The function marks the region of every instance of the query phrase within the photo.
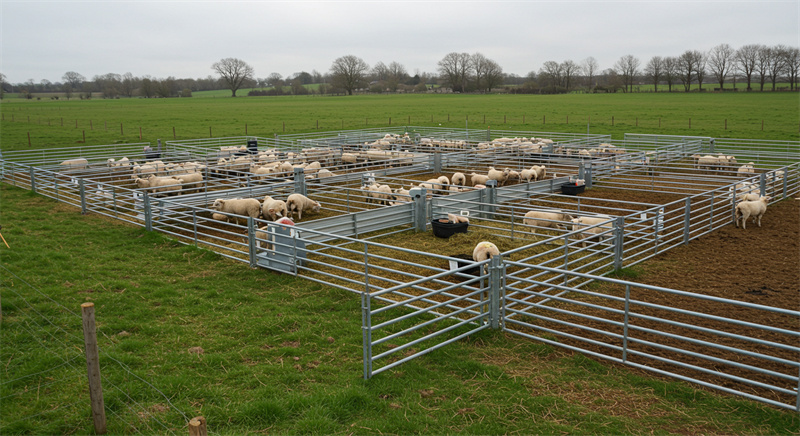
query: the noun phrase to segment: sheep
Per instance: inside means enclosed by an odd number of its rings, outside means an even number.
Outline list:
[[[760,194],[756,193],[750,193],[746,194],[741,194],[736,197],[736,200],[740,202],[743,201],[756,201],[760,199]]]
[[[147,178],[136,178],[137,187],[145,189],[150,189],[154,194],[159,193],[163,193],[167,195],[170,193],[178,193],[181,189],[181,184],[180,180],[169,177],[163,177],[151,175]]]
[[[260,179],[266,179],[268,175],[272,173],[273,171],[272,167],[264,166],[260,167],[251,167],[250,171],[255,177],[253,178]]]
[[[341,160],[343,164],[356,164],[357,162],[358,155],[353,153],[345,153],[347,152],[341,154]]]
[[[212,213],[211,218],[214,220],[225,222],[228,222],[229,220],[227,215],[216,213]]]
[[[568,214],[560,212],[552,212],[532,210],[525,214],[523,221],[523,224],[527,226],[531,226],[531,232],[536,234],[536,227],[551,228],[556,229],[560,227],[566,228],[566,223],[572,222],[574,218]]]
[[[473,251],[473,260],[476,262],[481,262],[491,258],[491,257],[501,254],[498,248],[495,244],[488,241],[482,241],[476,245]],[[488,274],[488,265],[485,265],[483,274]],[[484,293],[482,293],[482,299],[484,299]]]
[[[76,158],[72,159],[66,160],[60,163],[61,166],[68,169],[85,169],[88,165],[88,160],[85,158]]]
[[[573,232],[580,230],[588,226],[594,226],[602,223],[602,225],[584,230],[577,234],[577,238],[581,240],[581,246],[586,248],[586,241],[595,238],[591,235],[598,235],[607,231],[612,228],[612,224],[609,221],[611,217],[581,217],[570,220],[573,222],[572,229]]]
[[[520,172],[520,180],[522,181],[529,182],[532,180],[536,181],[536,178],[537,174],[535,170],[527,169],[525,169]]]
[[[529,169],[536,172],[536,175],[534,179],[536,181],[542,180],[545,178],[547,171],[546,172],[546,167],[543,165],[534,165]]]
[[[109,158],[107,161],[107,166],[111,168],[125,169],[126,168],[130,166],[130,162],[128,158],[124,157],[116,161],[114,158]]]
[[[450,184],[450,180],[445,176],[441,176],[436,179],[442,184],[442,189],[447,189],[447,188]]]
[[[323,168],[320,168],[317,174],[317,178],[326,178],[335,176],[337,174],[335,174],[327,169]]]
[[[201,188],[201,183],[204,181],[202,173],[192,173],[190,174],[180,174],[171,177],[180,181],[182,186],[187,192],[193,188],[195,188],[198,193]]]
[[[371,202],[379,204],[384,204],[388,205],[392,199],[392,191],[389,185],[379,185],[376,183],[374,183],[365,187],[369,191],[368,194],[367,202]]]
[[[737,174],[740,175],[754,174],[755,172],[754,168],[754,164],[753,162],[749,162],[748,164],[743,165],[737,170]]]
[[[771,198],[767,196],[761,196],[757,201],[744,201],[738,204],[735,209],[735,222],[737,229],[739,226],[740,219],[742,224],[742,229],[746,228],[746,222],[748,217],[752,216],[755,222],[757,220],[758,227],[761,227],[761,218],[766,211],[768,202]]]
[[[451,178],[451,183],[452,185],[465,186],[466,184],[466,175],[460,172],[455,172]]]
[[[210,208],[223,213],[229,214],[254,218],[258,218],[261,212],[261,203],[256,199],[249,198],[245,199],[216,199]],[[234,217],[238,221],[238,217]]]
[[[708,155],[697,158],[697,169],[704,169],[713,170],[720,166],[720,159],[717,157]]]
[[[495,180],[498,182],[498,186],[502,186],[509,178],[510,170],[511,169],[507,168],[502,171],[497,170],[493,167],[490,167],[487,175],[489,180]]]
[[[478,174],[473,172],[471,175],[471,182],[473,186],[478,185],[486,185],[489,179],[490,178],[486,175]]]
[[[261,211],[262,215],[265,219],[269,219],[274,221],[287,215],[287,206],[285,201],[274,199],[268,195],[264,197],[263,203],[261,207]]]
[[[314,175],[315,174],[320,170],[321,166],[320,162],[316,161],[315,161],[305,166],[304,170],[306,174]]]
[[[321,208],[320,202],[314,201],[303,195],[298,193],[295,193],[288,196],[286,203],[289,217],[293,217],[296,210],[298,214],[298,220],[302,219],[302,211],[309,211],[315,213],[319,213]]]
[[[469,223],[469,219],[467,216],[448,213],[447,216],[450,222],[453,223]]]
[[[508,174],[508,180],[515,180],[519,181],[521,179],[521,175],[520,172],[514,170],[510,170]]]

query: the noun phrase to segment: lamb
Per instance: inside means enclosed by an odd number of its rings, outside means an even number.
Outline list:
[[[295,193],[288,196],[286,203],[289,217],[293,217],[296,210],[298,214],[298,220],[302,219],[302,211],[308,211],[319,214],[321,207],[320,203],[312,200],[301,194]]]
[[[498,182],[498,186],[502,186],[509,178],[510,173],[510,169],[508,167],[502,171],[497,170],[493,167],[490,167],[487,175],[489,180],[495,180]]]
[[[536,172],[536,176],[535,176],[534,180],[539,181],[537,180],[542,180],[545,178],[547,171],[546,172],[546,167],[543,165],[532,165],[531,170]]]
[[[316,161],[315,161],[305,166],[304,170],[306,174],[314,175],[315,174],[320,170],[321,166],[320,162]]]
[[[760,194],[756,193],[750,193],[746,194],[741,194],[736,197],[736,200],[741,202],[742,201],[756,201],[760,199]]]
[[[347,152],[341,154],[341,160],[343,164],[356,164],[357,162],[357,154],[351,153],[345,153]]]
[[[210,208],[220,212],[229,214],[254,218],[258,218],[261,212],[261,205],[257,199],[249,198],[245,199],[216,199]]]
[[[128,158],[124,157],[118,160],[118,161],[113,158],[109,158],[107,161],[107,166],[111,168],[117,168],[122,169],[126,168],[130,166],[130,162]]]
[[[85,169],[88,165],[88,160],[85,158],[76,158],[72,159],[66,160],[60,163],[61,166],[70,169]]]
[[[582,248],[587,246],[586,242],[596,237],[591,235],[598,235],[607,231],[613,227],[610,221],[609,223],[610,217],[580,217],[571,220],[573,224],[572,229],[573,232],[578,231],[588,226],[594,226],[602,223],[602,225],[583,230],[582,232],[577,234],[578,239],[580,239]]]
[[[524,180],[525,182],[529,182],[532,180],[536,181],[536,178],[537,174],[535,170],[527,169],[525,169],[520,172],[520,180]]]
[[[748,164],[743,165],[737,170],[737,174],[740,175],[754,174],[755,172],[754,168],[754,164],[753,162],[749,162]]]
[[[469,219],[467,216],[459,215],[448,213],[447,216],[449,221],[453,223],[469,223]]]
[[[320,168],[317,174],[317,178],[326,178],[335,176],[337,174],[335,174],[327,169],[323,168]]]
[[[270,219],[270,220],[274,221],[287,215],[287,206],[285,201],[274,199],[271,196],[267,195],[264,199],[261,209],[262,216],[266,219]]]
[[[149,178],[137,178],[136,183],[139,188],[150,189],[154,194],[159,193],[164,193],[167,195],[170,193],[178,193],[181,189],[181,182],[177,179],[169,177],[161,177],[150,174]]]
[[[451,183],[452,185],[465,186],[466,184],[466,175],[460,172],[455,172],[451,178]]]
[[[368,196],[367,201],[376,203],[380,204],[384,204],[388,205],[392,199],[392,191],[389,185],[378,185],[376,182],[366,187],[368,191]]]
[[[191,173],[189,174],[181,174],[171,177],[180,181],[183,188],[189,192],[192,188],[199,192],[201,188],[201,184],[204,180],[201,173]]]
[[[771,198],[767,196],[761,196],[757,201],[744,201],[738,204],[735,209],[735,223],[738,229],[740,219],[742,224],[742,229],[746,229],[746,222],[748,218],[752,216],[755,222],[757,220],[758,227],[761,227],[761,218],[766,211],[768,202]]]
[[[251,167],[251,173],[258,179],[266,179],[268,175],[272,173],[272,167],[264,166],[260,167]]]
[[[522,223],[527,226],[531,226],[531,232],[536,234],[536,227],[543,228],[551,228],[556,229],[560,227],[566,228],[566,223],[573,222],[574,218],[568,214],[560,212],[552,212],[532,210],[526,213]]]
[[[471,182],[473,186],[478,185],[486,185],[489,179],[490,178],[486,175],[478,174],[473,172],[471,175]]]
[[[482,241],[476,245],[473,251],[473,260],[476,262],[481,262],[491,258],[492,257],[501,253],[498,248],[495,244],[488,241]],[[484,274],[488,274],[488,264],[484,268]]]

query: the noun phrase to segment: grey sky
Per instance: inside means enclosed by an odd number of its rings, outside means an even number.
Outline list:
[[[211,64],[225,57],[238,57],[253,66],[257,78],[276,72],[284,76],[302,71],[327,73],[334,59],[347,54],[357,55],[369,64],[399,62],[410,72],[436,72],[437,62],[450,52],[479,52],[499,63],[505,72],[524,76],[549,60],[560,62],[570,59],[578,63],[590,56],[597,58],[601,70],[611,67],[622,55],[633,54],[644,64],[653,56],[674,56],[689,49],[705,51],[723,42],[735,48],[748,44],[800,46],[800,0],[770,1],[626,1],[480,1],[421,2],[399,1],[215,1],[24,1],[0,0],[0,70],[12,84],[32,80],[62,81],[63,73],[74,70],[89,79],[98,74],[130,72],[136,76],[198,78],[213,75]]]

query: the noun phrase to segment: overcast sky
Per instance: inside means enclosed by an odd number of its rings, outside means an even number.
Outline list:
[[[599,61],[600,70],[612,67],[619,58],[630,53],[640,59],[642,66],[653,56],[675,56],[689,49],[705,51],[723,42],[735,48],[748,44],[800,46],[800,0],[770,1],[458,1],[245,1],[27,1],[0,0],[0,70],[10,83],[47,80],[60,83],[65,72],[74,70],[89,79],[96,75],[112,73],[154,77],[199,78],[215,74],[210,65],[223,58],[236,57],[252,65],[258,78],[277,72],[283,76],[302,71],[327,73],[334,59],[351,53],[369,64],[399,62],[410,72],[436,72],[438,62],[449,52],[480,53],[497,62],[505,72],[523,76],[532,71],[538,71],[544,62],[571,60],[579,63],[590,55]]]

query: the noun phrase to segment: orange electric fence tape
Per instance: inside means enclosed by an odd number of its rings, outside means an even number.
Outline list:
[[[7,248],[10,248],[6,241],[0,232],[0,239],[2,239]],[[0,229],[2,229],[2,226],[0,226]]]

